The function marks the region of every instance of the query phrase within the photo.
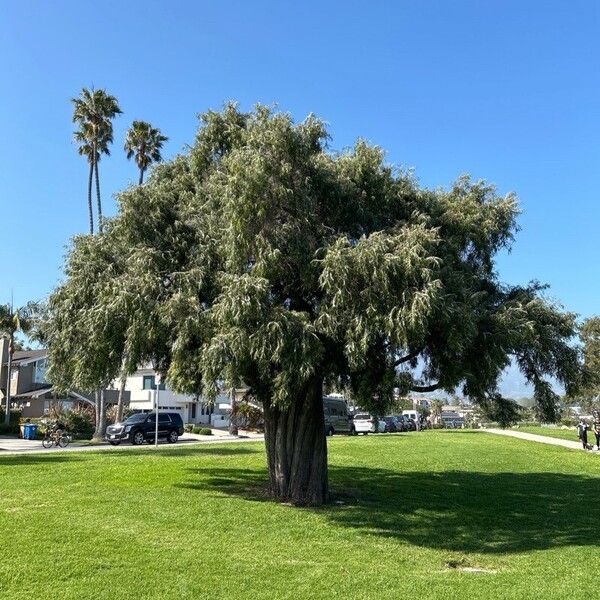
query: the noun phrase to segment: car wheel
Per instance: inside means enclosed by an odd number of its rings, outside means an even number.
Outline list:
[[[118,446],[120,443],[120,441],[109,441],[109,444],[113,446]]]
[[[176,443],[178,440],[178,433],[176,430],[172,430],[169,434],[167,440],[170,443]]]
[[[133,445],[140,445],[144,443],[144,436],[142,432],[140,431],[136,431],[131,434],[130,438]]]

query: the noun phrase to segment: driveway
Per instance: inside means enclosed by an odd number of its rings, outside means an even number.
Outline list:
[[[25,440],[12,437],[0,436],[0,455],[28,453],[35,452],[59,452],[63,451],[70,452],[93,451],[101,450],[106,451],[114,451],[124,449],[136,449],[152,447],[154,444],[145,444],[141,446],[135,446],[123,443],[116,448],[105,442],[98,444],[91,444],[87,442],[73,442],[68,447],[63,449],[55,447],[48,449],[43,448],[41,440]],[[170,447],[176,447],[181,444],[186,445],[213,443],[226,443],[264,440],[264,435],[249,432],[237,437],[220,433],[210,436],[185,433],[180,437],[177,444],[170,444],[165,441],[159,441],[159,447],[163,448]]]

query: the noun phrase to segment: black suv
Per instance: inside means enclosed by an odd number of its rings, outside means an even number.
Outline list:
[[[153,444],[155,440],[156,423],[155,412],[151,413],[141,413],[133,414],[127,418],[124,422],[115,424],[107,427],[105,437],[108,442],[112,445],[118,445],[124,440],[128,440],[135,445],[141,445],[146,441]],[[184,428],[182,419],[180,414],[169,412],[160,412],[158,422],[158,438],[165,438],[170,443],[176,443],[179,436],[184,433]]]

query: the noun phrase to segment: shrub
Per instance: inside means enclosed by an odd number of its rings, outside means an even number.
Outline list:
[[[212,431],[210,428],[204,427],[196,427],[198,426],[194,427],[193,428],[192,432],[195,434],[206,435],[212,435]]]
[[[192,433],[194,429],[194,424],[190,423],[188,423],[184,425],[184,431],[188,433]]]
[[[264,428],[264,416],[262,410],[253,405],[243,401],[240,401],[235,404],[235,409],[232,417],[239,428],[251,430],[260,430]]]
[[[0,435],[18,435],[20,430],[18,424],[6,424],[2,421],[1,423],[0,421]]]
[[[18,435],[20,431],[19,427],[21,418],[21,409],[12,409],[10,412],[10,417],[8,425],[4,423],[5,414],[4,410],[0,409],[0,435]]]

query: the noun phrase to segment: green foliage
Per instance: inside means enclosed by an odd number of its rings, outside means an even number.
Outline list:
[[[518,422],[522,417],[522,409],[517,403],[512,400],[503,398],[498,396],[492,400],[481,404],[482,413],[485,418],[497,423],[500,427],[504,428]]]
[[[215,397],[223,382],[234,387],[242,380],[262,403],[285,408],[298,399],[312,377],[351,391],[357,403],[375,414],[387,414],[397,387],[403,392],[458,391],[508,424],[518,411],[497,393],[498,378],[512,358],[533,386],[540,410],[550,419],[556,418],[557,399],[547,380],[551,375],[572,392],[581,381],[579,351],[572,343],[576,318],[543,298],[543,286],[511,287],[498,282],[494,265],[495,253],[510,246],[516,227],[517,205],[514,196],[499,197],[491,185],[462,176],[449,190],[421,189],[411,175],[385,164],[383,151],[360,140],[351,149],[336,155],[325,150],[328,138],[324,123],[312,116],[297,125],[290,116],[261,106],[245,114],[229,103],[222,112],[206,112],[190,153],[155,168],[145,186],[133,186],[119,195],[119,211],[101,238],[76,237],[67,258],[65,282],[52,294],[50,327],[51,377],[57,387],[95,389],[115,379],[126,362],[126,370],[151,362],[178,391]]]
[[[5,410],[3,406],[0,410],[0,435],[17,435],[20,433],[20,429],[21,415],[22,413],[20,409],[11,409],[9,415],[9,422],[7,423],[5,419]]]
[[[196,426],[198,427],[193,427],[192,431],[194,434],[207,435],[212,435],[212,431],[210,428],[206,427]]]

